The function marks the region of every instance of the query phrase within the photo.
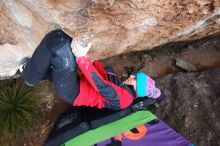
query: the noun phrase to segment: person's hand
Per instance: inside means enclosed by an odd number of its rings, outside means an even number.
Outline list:
[[[73,39],[71,45],[72,51],[77,58],[79,57],[86,56],[88,52],[91,47],[91,42],[86,45],[81,42],[78,40]]]
[[[129,75],[131,76],[122,83],[128,85],[133,85],[135,90],[136,90],[136,77],[133,75]]]

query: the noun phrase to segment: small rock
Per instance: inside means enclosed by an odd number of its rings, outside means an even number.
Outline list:
[[[189,44],[188,49],[194,49],[194,48],[191,44],[190,46]]]
[[[198,69],[196,68],[197,67],[192,64],[181,59],[176,58],[175,61],[176,59],[176,66],[177,66],[189,72],[198,71]]]
[[[126,54],[122,54],[124,55],[121,55],[121,59],[124,60],[128,60],[128,56]]]
[[[147,62],[152,60],[152,57],[150,55],[146,54],[141,54],[141,61]]]

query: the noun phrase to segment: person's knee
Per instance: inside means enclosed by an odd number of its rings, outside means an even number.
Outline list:
[[[70,45],[71,41],[71,37],[66,34],[66,33],[61,30],[55,30],[51,32],[48,35],[48,44],[47,44],[49,49],[51,49],[51,51],[55,51],[61,48],[63,48],[61,47],[67,43],[69,43]]]
[[[57,69],[62,70],[71,70],[75,68],[76,68],[76,64],[75,57],[71,51],[71,48],[68,47],[70,47],[68,43],[65,43],[64,45],[57,49],[53,51],[53,56],[51,60],[52,65]]]

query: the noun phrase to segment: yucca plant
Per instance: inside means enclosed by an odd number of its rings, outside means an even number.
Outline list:
[[[27,129],[32,127],[37,121],[38,117],[38,110],[37,112],[38,107],[39,99],[36,95],[36,91],[35,91],[30,87],[26,86],[20,79],[15,79],[17,80],[6,81],[2,81],[0,84],[1,88],[0,89],[0,127],[1,131],[0,135],[5,138],[9,139],[17,137],[20,135],[24,134]]]

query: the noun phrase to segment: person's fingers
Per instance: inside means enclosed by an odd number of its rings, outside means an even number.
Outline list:
[[[75,44],[76,49],[79,49],[79,45],[80,46],[77,38],[74,42]]]
[[[72,52],[76,55],[77,55],[78,49],[77,43],[76,40],[72,40],[73,45],[72,48]]]
[[[73,39],[71,45],[71,46],[74,51],[77,47],[77,44],[75,39]]]
[[[127,84],[129,83],[129,79],[127,79],[122,83]]]
[[[71,44],[72,50],[72,51],[75,55],[77,57],[83,56],[87,55],[88,52],[91,47],[91,42],[89,43],[85,46],[84,47],[81,41],[77,39],[73,39]]]
[[[86,48],[88,51],[91,47],[91,42],[89,42],[86,47]]]
[[[71,48],[73,49],[75,46],[75,42],[74,41],[76,40],[73,39],[71,43]]]

